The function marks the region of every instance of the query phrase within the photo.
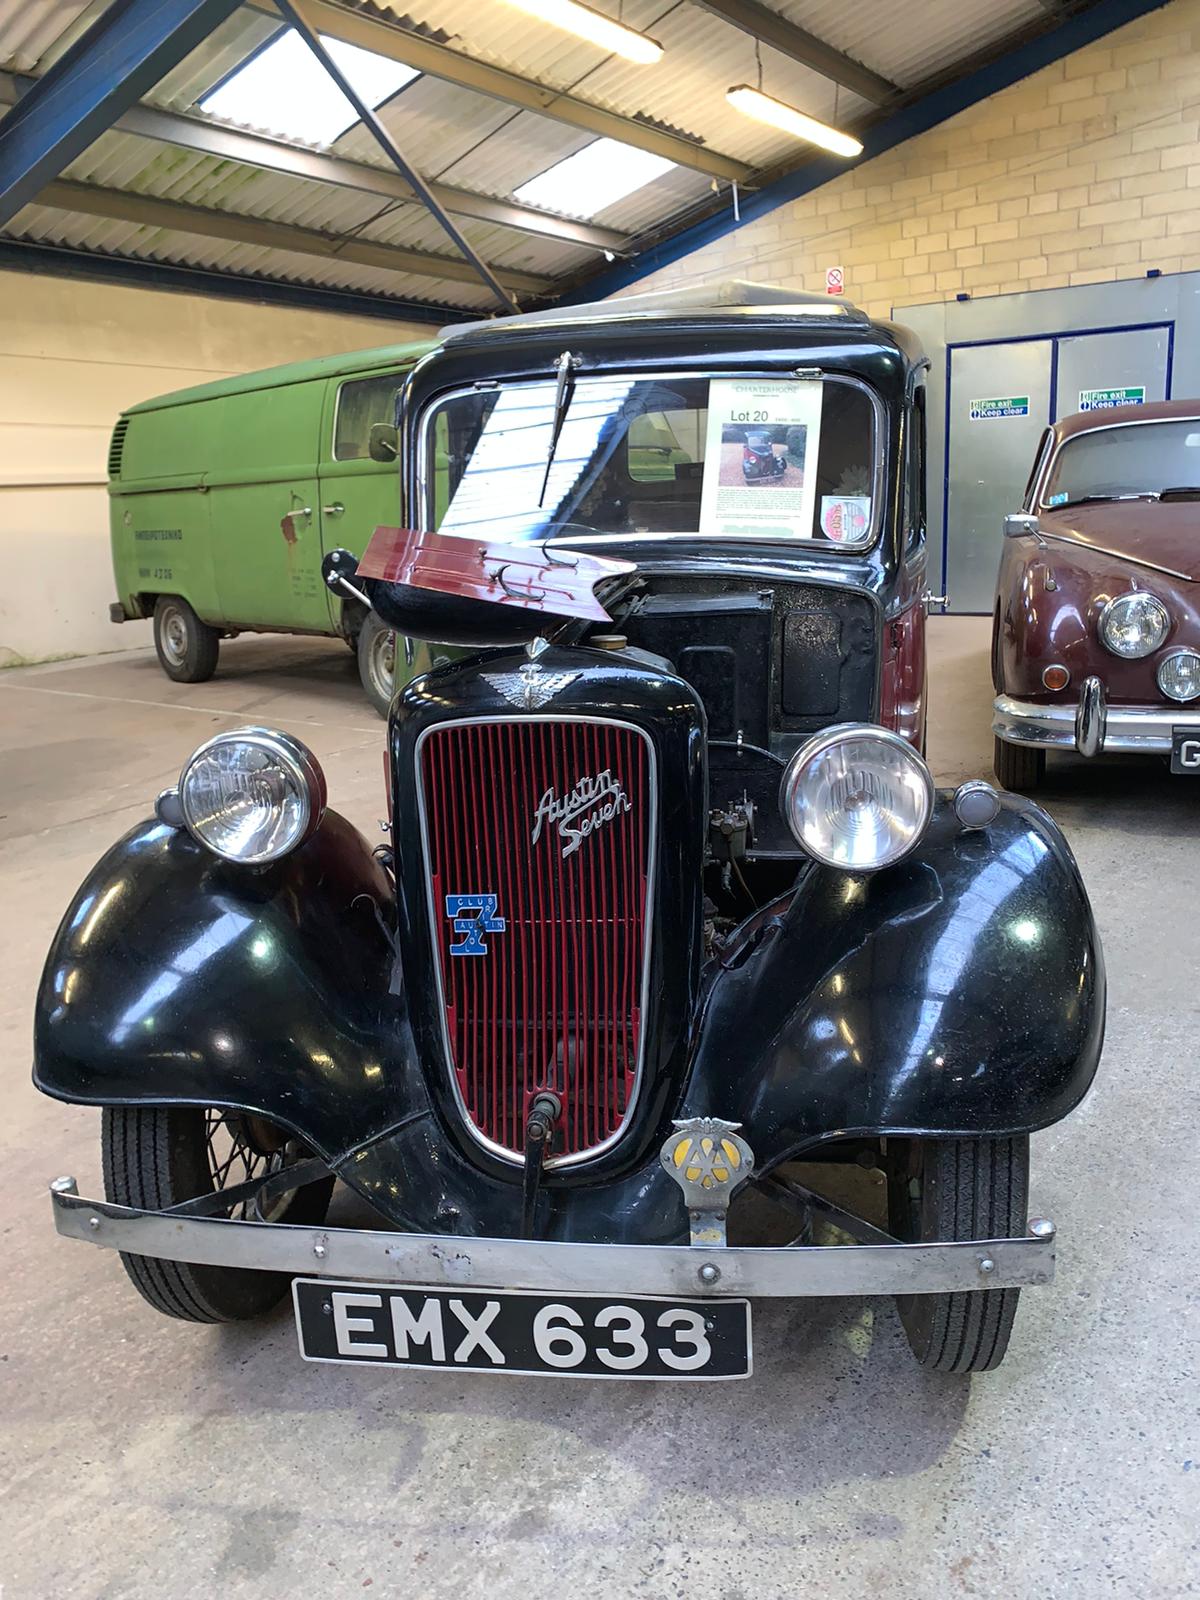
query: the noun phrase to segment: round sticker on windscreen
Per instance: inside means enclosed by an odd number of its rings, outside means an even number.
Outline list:
[[[837,496],[823,495],[821,499],[821,527],[825,537],[834,542],[845,543],[856,543],[862,541],[870,530],[871,502],[868,496]]]

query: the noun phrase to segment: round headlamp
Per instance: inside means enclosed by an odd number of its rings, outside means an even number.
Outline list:
[[[832,727],[808,740],[790,759],[783,776],[780,799],[783,816],[800,846],[821,862],[853,871],[873,871],[899,862],[921,839],[932,813],[935,790],[928,767],[917,751],[898,734],[873,725],[849,724]]]
[[[1106,604],[1099,619],[1099,632],[1102,643],[1112,653],[1125,659],[1142,659],[1161,647],[1169,632],[1170,618],[1165,605],[1153,595],[1142,592],[1132,592],[1115,597]]]
[[[1160,662],[1157,672],[1157,682],[1162,693],[1176,702],[1188,702],[1200,696],[1200,654],[1191,650],[1183,649],[1172,652]]]
[[[250,865],[268,863],[290,852],[315,830],[325,810],[326,788],[322,770],[312,753],[301,742],[274,730],[251,727],[221,733],[198,748],[183,767],[177,796],[183,820],[193,837],[222,858]]]

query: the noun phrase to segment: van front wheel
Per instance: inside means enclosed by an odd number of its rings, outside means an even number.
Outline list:
[[[395,689],[396,637],[394,630],[388,628],[374,612],[370,612],[364,619],[357,637],[357,656],[360,678],[368,699],[380,716],[387,718]]]
[[[219,635],[216,630],[201,621],[189,604],[178,596],[160,596],[154,608],[153,628],[156,653],[162,669],[173,681],[191,683],[207,681],[215,673],[219,651]]]

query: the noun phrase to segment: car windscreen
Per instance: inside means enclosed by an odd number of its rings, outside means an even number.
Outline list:
[[[1048,509],[1084,502],[1195,491],[1200,487],[1200,418],[1125,423],[1075,435],[1063,444],[1053,462],[1042,494],[1041,507]]]
[[[444,399],[427,414],[422,429],[426,527],[510,543],[564,537],[620,539],[680,535],[815,542],[828,547],[865,547],[877,536],[882,493],[876,480],[876,408],[867,387],[852,379],[775,377],[643,377],[604,375],[472,389]]]

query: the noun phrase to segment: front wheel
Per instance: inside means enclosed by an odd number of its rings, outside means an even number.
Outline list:
[[[200,619],[187,601],[175,596],[160,596],[156,602],[153,618],[153,633],[156,652],[162,670],[174,681],[192,683],[207,681],[215,673],[219,651],[219,633]]]
[[[991,1139],[888,1139],[886,1165],[890,1230],[902,1242],[925,1243],[1024,1237],[1027,1227],[1029,1136]],[[940,1372],[967,1373],[992,1370],[1001,1363],[1008,1346],[1020,1290],[1011,1288],[896,1297],[897,1308],[911,1349],[920,1364]]]
[[[364,618],[357,637],[357,656],[360,679],[368,699],[380,716],[387,718],[395,690],[396,676],[396,635],[394,630],[386,626],[373,611]]]
[[[282,1169],[299,1156],[287,1133],[261,1118],[199,1107],[108,1107],[103,1111],[102,1140],[104,1186],[108,1201],[141,1209],[161,1210]],[[148,1303],[164,1314],[195,1322],[224,1322],[250,1319],[271,1309],[288,1290],[287,1274],[150,1258],[122,1252],[121,1259],[129,1278]],[[323,1222],[335,1182],[332,1176],[318,1179],[281,1197],[268,1221],[313,1226]],[[232,1214],[246,1215],[245,1201]]]
[[[1044,780],[1046,759],[1046,751],[1035,747],[1013,744],[996,737],[994,741],[994,773],[999,783],[1007,790],[1019,793],[1030,793],[1039,788]]]

